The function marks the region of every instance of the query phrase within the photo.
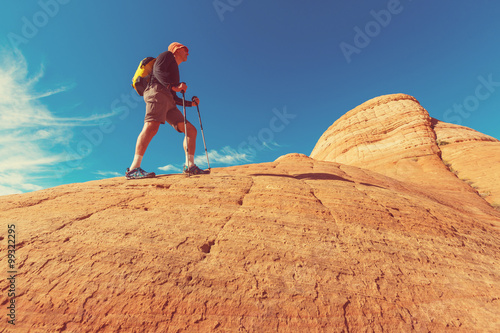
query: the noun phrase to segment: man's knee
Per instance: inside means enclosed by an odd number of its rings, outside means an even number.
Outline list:
[[[160,122],[152,121],[148,122],[146,122],[144,127],[143,130],[149,134],[155,135],[158,131],[160,124]]]
[[[187,132],[186,134],[189,136],[196,136],[197,134],[197,130],[195,126],[188,122],[187,125]],[[177,128],[179,128],[181,133],[185,133],[184,129],[184,124],[183,122],[178,124]]]
[[[188,128],[188,133],[189,135],[193,135],[196,136],[197,134],[197,130],[195,126],[190,123],[189,122],[187,126]]]

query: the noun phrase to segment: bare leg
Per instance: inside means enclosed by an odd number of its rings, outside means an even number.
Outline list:
[[[132,170],[140,167],[142,161],[142,157],[143,157],[149,144],[158,131],[160,122],[152,121],[150,122],[145,122],[143,129],[139,135],[137,140],[135,153],[134,160],[130,168]]]
[[[194,165],[194,158],[196,147],[196,143],[197,131],[195,127],[191,124],[187,122],[187,134],[185,140],[184,138],[183,146],[185,151],[186,157],[186,164],[190,166]],[[182,122],[178,123],[177,128],[183,133],[185,133],[184,128],[184,124],[185,123]]]

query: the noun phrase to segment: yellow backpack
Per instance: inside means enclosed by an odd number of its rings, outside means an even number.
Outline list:
[[[153,68],[156,58],[150,57],[146,57],[140,62],[139,66],[136,71],[134,76],[132,79],[132,86],[141,97],[144,93],[149,83],[150,79],[152,75]]]

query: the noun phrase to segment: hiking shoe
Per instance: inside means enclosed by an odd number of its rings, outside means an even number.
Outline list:
[[[128,167],[126,173],[126,178],[129,179],[137,179],[148,178],[152,178],[156,176],[154,172],[151,172],[149,173],[145,171],[141,168],[137,168],[130,171]]]
[[[208,174],[211,172],[208,170],[203,170],[199,168],[195,164],[188,169],[187,166],[184,166],[183,173],[186,174],[192,175],[203,174]]]

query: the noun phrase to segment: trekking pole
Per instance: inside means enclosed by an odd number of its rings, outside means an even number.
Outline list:
[[[188,160],[187,165],[187,167],[188,171],[190,167],[189,162],[189,152],[187,136],[187,121],[186,117],[185,98],[185,91],[182,91],[183,100],[183,104],[184,122],[184,131],[185,135],[186,153],[188,158],[186,159]],[[188,174],[189,176],[189,171]]]
[[[199,107],[197,104],[197,109],[199,118],[200,126],[202,134],[203,141],[206,155],[208,167],[209,173],[211,169],[210,167],[208,153],[206,144],[205,140],[203,127],[202,124],[201,117],[199,109]],[[195,96],[193,96],[192,100],[194,103],[195,98],[198,98]]]

